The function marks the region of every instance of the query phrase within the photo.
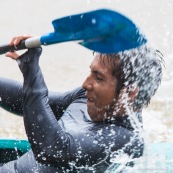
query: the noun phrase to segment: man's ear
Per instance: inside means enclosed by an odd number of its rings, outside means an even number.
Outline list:
[[[135,85],[129,85],[127,90],[129,99],[130,101],[134,101],[136,98],[139,92],[139,87]]]

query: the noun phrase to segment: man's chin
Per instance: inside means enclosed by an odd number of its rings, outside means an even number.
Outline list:
[[[90,117],[94,117],[92,116],[96,115],[96,112],[93,110],[89,108],[87,108],[87,111]]]
[[[103,119],[104,119],[100,110],[88,108],[87,110],[90,117],[92,121],[103,121]]]

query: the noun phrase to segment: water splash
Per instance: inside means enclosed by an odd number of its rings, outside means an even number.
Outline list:
[[[141,162],[141,158],[137,159],[133,158],[133,153],[131,156],[127,155],[124,151],[137,139],[141,142],[142,145],[145,136],[144,133],[141,120],[139,115],[138,117],[138,111],[140,112],[144,106],[147,106],[151,98],[155,93],[160,84],[162,76],[162,55],[158,52],[151,48],[143,46],[138,49],[131,50],[120,53],[124,66],[123,69],[124,76],[120,79],[124,79],[124,90],[118,104],[116,104],[114,112],[115,117],[122,109],[122,104],[123,106],[124,112],[128,117],[131,124],[134,130],[134,136],[129,143],[125,145],[122,149],[112,153],[110,160],[112,163],[107,170],[106,173],[115,173],[125,169],[130,171],[131,167],[127,166],[128,164],[133,162],[139,160],[138,165],[134,168],[139,171],[139,167]],[[130,92],[134,92],[138,87],[138,94],[133,102],[131,101]],[[147,159],[146,154],[143,158],[142,162]],[[143,168],[147,170],[147,167]],[[156,163],[155,166],[156,169]]]

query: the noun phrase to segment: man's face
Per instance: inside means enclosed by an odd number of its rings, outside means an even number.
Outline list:
[[[106,118],[108,114],[107,113],[112,105],[113,104],[113,100],[117,97],[116,93],[117,83],[117,78],[113,77],[111,72],[111,68],[106,57],[104,60],[104,63],[101,63],[99,58],[100,54],[96,54],[96,55],[90,66],[91,71],[89,76],[86,79],[83,84],[83,87],[86,91],[87,105],[87,109],[90,116],[93,121],[102,121]]]

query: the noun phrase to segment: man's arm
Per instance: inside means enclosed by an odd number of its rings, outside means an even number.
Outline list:
[[[23,116],[23,94],[22,96],[23,90],[23,86],[21,82],[14,80],[1,77],[0,78],[0,107],[1,107],[6,110],[17,115],[19,115]],[[49,99],[49,103],[52,110],[56,117],[57,118],[61,117],[63,115],[64,111],[69,105],[71,103],[77,99],[83,98],[84,96],[85,91],[80,87],[70,91],[63,93],[50,91],[48,95]]]
[[[14,113],[18,115],[23,115],[23,102],[22,93],[23,87],[21,83],[17,81],[13,80],[12,80],[5,78],[0,77],[0,107],[1,107],[10,112]]]
[[[64,93],[56,92],[50,92],[48,93],[49,103],[51,108],[53,112],[58,119],[59,116],[59,118],[63,115],[65,110],[66,110],[69,105],[77,100],[85,98],[85,90],[80,87],[79,87],[75,89]]]

